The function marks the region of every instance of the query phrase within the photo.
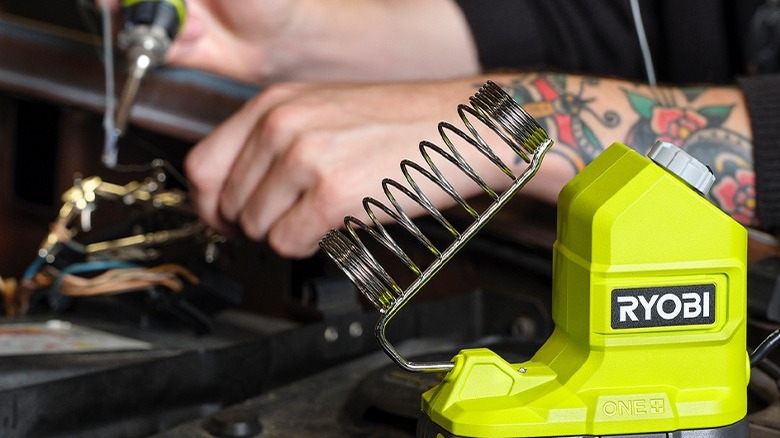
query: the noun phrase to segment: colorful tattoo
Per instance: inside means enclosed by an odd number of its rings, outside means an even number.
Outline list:
[[[755,216],[755,180],[750,139],[724,126],[734,109],[734,105],[704,105],[696,103],[708,89],[704,87],[676,89],[663,87],[651,88],[623,89],[630,113],[606,112],[602,115],[594,110],[600,80],[584,78],[579,83],[564,74],[539,74],[522,76],[502,85],[542,126],[557,143],[548,153],[564,158],[571,167],[572,173],[578,172],[598,155],[611,141],[622,141],[618,138],[598,139],[596,132],[603,134],[605,128],[618,128],[622,117],[626,120],[638,120],[630,126],[623,142],[645,155],[657,139],[670,142],[684,149],[710,167],[715,174],[716,182],[708,194],[709,199],[727,213],[745,225],[758,225]],[[616,102],[615,108],[622,107],[624,102]]]
[[[716,182],[708,194],[709,199],[741,223],[755,226],[755,175],[753,169],[750,139],[722,126],[733,110],[732,105],[698,106],[694,103],[704,90],[703,88],[683,89],[684,104],[678,104],[670,90],[654,89],[649,96],[628,90],[624,90],[632,109],[640,118],[630,129],[625,143],[643,153],[658,139],[676,144],[710,167],[716,178]]]
[[[593,99],[582,98],[585,87],[598,85],[598,79],[583,79],[575,92],[567,91],[567,76],[560,74],[542,74],[537,76],[518,79],[505,86],[507,90],[542,126],[556,141],[556,147],[550,150],[549,154],[556,154],[565,158],[575,172],[580,170],[604,149],[604,143],[597,138],[589,124],[583,119],[583,115],[587,114],[598,123],[606,127],[613,127],[619,125],[620,119],[616,112],[607,112],[601,117],[590,106]]]

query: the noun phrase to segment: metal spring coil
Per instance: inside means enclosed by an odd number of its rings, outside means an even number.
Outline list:
[[[413,371],[442,371],[453,367],[449,362],[413,363],[403,358],[387,340],[384,334],[386,324],[395,314],[486,222],[490,220],[537,171],[544,155],[553,142],[544,130],[529,114],[495,83],[488,81],[469,99],[471,106],[460,104],[457,111],[469,134],[447,122],[440,122],[438,126],[439,133],[450,152],[428,141],[420,142],[419,149],[429,169],[409,160],[400,162],[401,169],[412,190],[388,177],[382,181],[383,190],[393,208],[371,197],[363,198],[363,207],[374,226],[370,226],[354,216],[344,217],[344,225],[349,237],[337,230],[332,230],[323,237],[320,246],[382,314],[376,329],[376,335],[385,351],[403,368]],[[453,134],[474,147],[514,182],[501,196],[484,182],[457,150],[448,134]],[[434,152],[448,161],[475,183],[495,201],[480,214],[459,194],[434,163],[429,152]],[[435,184],[448,195],[475,220],[463,233],[459,232],[443,215],[423,192],[410,173],[411,168]],[[415,224],[392,193],[391,187],[405,195],[431,215],[455,240],[444,250],[439,250]],[[357,230],[364,231],[400,259],[418,278],[403,291],[366,247],[358,235]],[[417,266],[389,233],[373,211],[373,207],[378,208],[406,230],[436,258],[424,271]],[[497,134],[528,165],[520,176],[515,175],[490,147],[470,122],[468,115],[474,117]]]

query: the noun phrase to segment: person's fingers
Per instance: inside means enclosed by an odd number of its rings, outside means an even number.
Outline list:
[[[224,180],[233,164],[231,157],[235,152],[227,151],[223,154],[216,153],[222,141],[218,138],[210,137],[201,143],[188,154],[185,163],[185,170],[190,186],[190,192],[197,211],[202,221],[208,225],[225,233],[230,227],[223,221],[218,209],[219,194],[224,184]],[[226,146],[240,145],[240,142],[227,142]]]
[[[208,19],[209,16],[201,1],[188,1],[186,18],[180,31],[172,43],[166,55],[166,63],[191,67],[198,67],[201,61],[199,58],[204,56],[202,46],[207,42],[205,36],[209,28],[214,28],[213,22],[209,27]]]
[[[265,107],[262,103],[258,103],[259,98],[254,98],[246,104],[225,122],[216,128],[212,133],[193,148],[187,156],[184,165],[185,172],[190,183],[190,189],[198,212],[204,222],[218,229],[226,229],[226,223],[221,215],[219,207],[220,198],[226,182],[231,174],[237,159],[241,154],[251,133],[254,128],[256,119],[265,111]]]
[[[273,158],[273,153],[267,149],[254,133],[257,132],[257,127],[244,141],[243,147],[236,157],[232,167],[225,177],[220,188],[219,198],[216,206],[222,219],[228,222],[236,223],[242,207],[247,201],[263,178]]]
[[[262,72],[269,68],[267,58],[271,41],[280,31],[278,22],[283,22],[293,6],[288,0],[255,0],[242,2],[240,9],[230,2],[207,0],[188,0],[187,5],[187,15],[183,27],[166,54],[166,61],[171,64],[208,71],[250,83],[267,83],[258,71]]]
[[[328,229],[333,228],[338,228],[344,216],[334,205],[324,209],[316,208],[316,204],[320,200],[314,192],[307,192],[299,199],[273,223],[267,232],[266,240],[276,253],[284,257],[295,258],[301,258],[310,256],[318,250],[318,243]]]
[[[250,102],[197,147],[188,158],[186,170],[193,184],[196,202],[204,222],[218,227],[239,226],[252,240],[266,240],[278,254],[289,257],[305,257],[316,251],[318,241],[330,229],[342,226],[344,216],[348,214],[367,220],[360,201],[365,196],[372,196],[384,202],[380,180],[387,176],[404,183],[399,164],[404,157],[419,162],[417,146],[421,138],[436,139],[436,124],[451,106],[449,90],[428,95],[416,86],[383,86],[347,87],[310,84],[284,84],[271,87]],[[421,187],[434,203],[453,204],[442,192],[415,174]],[[414,215],[422,213],[420,206],[408,205],[408,213]],[[451,165],[445,162],[441,170],[452,173]],[[456,175],[451,182],[457,186],[463,178]],[[414,204],[409,200],[403,199],[402,204]],[[439,157],[432,157],[437,162],[446,161]],[[379,212],[383,221],[389,219]]]
[[[367,223],[369,219],[362,206],[361,200],[366,196],[381,198],[381,178],[394,174],[400,160],[396,156],[398,151],[388,151],[386,156],[375,153],[378,149],[370,136],[350,133],[321,131],[318,136],[302,143],[295,152],[287,156],[284,164],[274,168],[259,191],[260,196],[254,199],[258,203],[250,205],[244,213],[243,228],[256,227],[258,232],[278,254],[287,257],[299,258],[308,256],[317,250],[317,243],[330,228],[341,228],[345,215],[354,215]],[[286,190],[281,187],[293,180],[293,185]]]
[[[288,153],[296,138],[308,129],[317,128],[311,123],[307,110],[302,110],[297,106],[284,104],[293,95],[297,95],[299,87],[294,84],[270,89],[256,101],[257,111],[253,115],[259,115],[259,120],[255,122],[235,163],[225,182],[219,201],[219,209],[223,218],[231,222],[237,222],[241,211],[254,193],[263,182],[274,161]],[[285,183],[282,176],[280,186]]]
[[[246,235],[253,240],[265,240],[268,230],[282,216],[299,201],[301,197],[308,193],[312,184],[313,173],[304,165],[298,166],[295,162],[298,158],[289,159],[289,154],[280,160],[286,161],[271,168],[269,172],[257,186],[251,197],[244,205],[239,218],[239,222]]]

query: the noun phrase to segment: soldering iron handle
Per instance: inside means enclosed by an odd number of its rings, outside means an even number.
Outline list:
[[[183,25],[185,20],[186,12],[186,6],[184,0],[122,0],[122,9],[123,25],[125,30],[140,25],[144,25],[152,27],[157,26],[164,29],[169,39],[173,40]]]

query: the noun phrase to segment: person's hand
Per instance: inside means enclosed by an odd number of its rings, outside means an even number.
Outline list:
[[[479,67],[470,33],[460,11],[451,0],[402,0],[390,2],[375,0],[357,2],[340,0],[246,0],[239,2],[219,0],[187,0],[188,16],[181,34],[174,42],[168,54],[168,61],[173,64],[201,69],[253,83],[265,83],[283,80],[345,80],[374,81],[416,79],[450,78],[478,72]]]
[[[295,13],[305,11],[296,11],[294,2],[286,0],[255,0],[236,2],[216,0],[186,0],[187,14],[184,26],[168,53],[167,61],[172,64],[197,68],[249,81],[266,76],[263,69],[271,69],[272,64],[280,62],[273,58],[275,45],[280,44],[279,38],[295,32]]]
[[[319,239],[330,229],[342,226],[343,217],[348,213],[367,220],[361,202],[364,196],[372,196],[390,206],[381,188],[381,179],[390,177],[406,185],[399,164],[404,157],[426,166],[417,146],[425,139],[447,149],[437,131],[437,124],[444,119],[465,130],[457,115],[457,105],[468,101],[480,84],[476,78],[449,82],[382,85],[349,85],[285,84],[272,87],[252,100],[193,149],[185,160],[185,168],[201,218],[207,224],[227,234],[239,228],[252,240],[266,240],[280,255],[292,257],[308,256],[316,250]],[[478,173],[493,183],[508,185],[510,180],[498,171],[471,146],[455,145]],[[465,196],[477,193],[480,189],[434,154],[438,166]],[[426,183],[425,178],[413,173],[425,193],[440,207],[455,203],[441,191]],[[475,127],[486,134],[487,128],[476,123]],[[507,148],[493,148],[497,151],[513,152]],[[485,135],[492,147],[495,139]],[[504,155],[511,165],[513,157]]]

